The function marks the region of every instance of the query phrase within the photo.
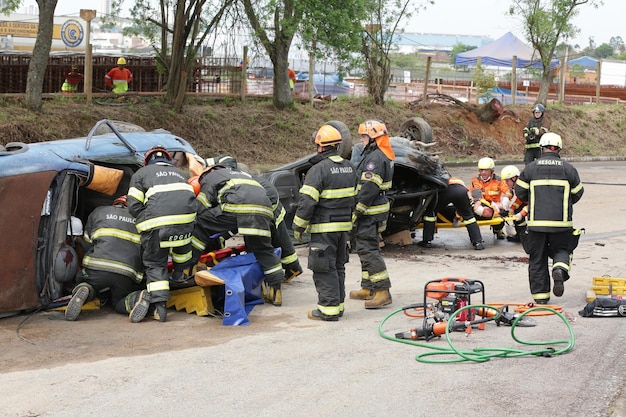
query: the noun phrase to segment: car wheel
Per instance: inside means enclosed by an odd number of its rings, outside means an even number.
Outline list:
[[[413,141],[419,141],[425,143],[432,143],[432,129],[428,123],[423,119],[419,117],[414,117],[403,122],[400,128],[401,133],[398,136],[406,138]]]
[[[342,158],[350,160],[352,149],[352,139],[350,131],[346,124],[340,121],[333,120],[325,123],[337,129],[340,133],[342,138],[342,142],[339,146],[339,153]]]

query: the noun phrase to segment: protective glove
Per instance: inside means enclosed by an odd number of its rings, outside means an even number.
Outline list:
[[[518,213],[514,215],[515,219],[515,221],[519,222],[520,220],[521,222],[524,217],[521,213]]]
[[[300,230],[294,229],[293,231],[295,240],[299,242],[303,242],[302,231]]]
[[[539,129],[538,127],[535,127],[531,128],[532,133],[536,136],[539,135],[540,130]]]

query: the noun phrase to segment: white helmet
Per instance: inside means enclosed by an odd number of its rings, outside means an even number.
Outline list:
[[[71,216],[71,219],[69,223],[68,221],[67,228],[67,235],[70,236],[79,236],[83,235],[83,227],[82,223],[80,219],[74,216]]]
[[[539,146],[542,147],[550,147],[548,146],[558,147],[560,150],[562,147],[562,141],[561,136],[557,134],[552,132],[545,132],[541,137],[539,142]]]
[[[478,162],[478,168],[479,170],[484,169],[494,170],[495,166],[495,163],[493,159],[488,157],[483,157],[485,158],[481,158]]]
[[[520,173],[519,169],[515,166],[513,165],[509,165],[504,167],[501,171],[501,177],[503,180],[510,179],[514,177],[519,177]]]

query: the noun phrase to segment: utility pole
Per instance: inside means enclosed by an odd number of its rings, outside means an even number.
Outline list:
[[[92,102],[92,87],[93,71],[92,50],[92,46],[90,40],[91,26],[91,22],[96,16],[96,10],[82,9],[80,11],[80,17],[86,21],[86,41],[84,79],[84,86],[86,97],[86,102],[90,105]]]

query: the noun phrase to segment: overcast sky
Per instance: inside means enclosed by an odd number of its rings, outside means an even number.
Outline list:
[[[407,32],[488,36],[496,40],[509,31],[528,43],[523,37],[519,20],[503,15],[512,1],[509,0],[434,0],[436,3],[414,17],[406,28]],[[571,44],[577,44],[582,48],[589,45],[589,38],[593,37],[597,45],[608,43],[611,37],[620,36],[626,41],[626,26],[624,22],[626,14],[626,0],[604,0],[604,5],[597,9],[584,5],[579,7],[579,15],[574,22],[582,31]],[[72,15],[77,16],[80,9],[96,9],[100,14],[104,9],[103,0],[83,0],[79,3],[74,0],[58,0],[56,15]],[[36,4],[34,0],[24,0],[24,6]],[[133,0],[126,0],[125,5],[131,5]]]

